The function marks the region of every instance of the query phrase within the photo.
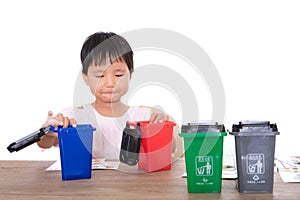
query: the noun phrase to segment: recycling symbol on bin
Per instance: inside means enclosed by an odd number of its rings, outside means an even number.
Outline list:
[[[253,178],[254,182],[255,181],[259,180],[259,176],[258,175],[254,175]]]

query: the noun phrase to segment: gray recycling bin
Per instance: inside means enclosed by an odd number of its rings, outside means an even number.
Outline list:
[[[236,153],[237,168],[238,172],[237,187],[238,191],[242,193],[273,193],[274,165],[275,137],[279,134],[276,124],[271,124],[267,121],[243,121],[232,126],[232,130],[231,134],[235,136]]]

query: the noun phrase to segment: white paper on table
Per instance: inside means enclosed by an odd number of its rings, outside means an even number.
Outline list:
[[[115,161],[102,159],[93,159],[92,162],[92,169],[118,169],[120,163],[119,161]],[[60,160],[57,160],[46,169],[46,171],[60,171],[61,169],[61,164]]]
[[[300,182],[300,166],[298,157],[293,156],[289,158],[280,159],[276,159],[275,162],[277,170],[283,182],[287,183],[290,182]]]

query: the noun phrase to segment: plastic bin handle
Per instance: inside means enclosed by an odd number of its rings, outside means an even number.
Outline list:
[[[240,124],[243,125],[268,125],[271,123],[268,121],[241,121]]]
[[[217,122],[209,121],[207,122],[189,122],[188,125],[193,126],[204,126],[202,125],[207,126],[215,126],[219,124]]]

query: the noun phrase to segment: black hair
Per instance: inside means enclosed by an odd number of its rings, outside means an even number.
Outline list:
[[[96,32],[88,37],[85,41],[82,47],[80,56],[82,64],[82,72],[87,75],[88,69],[91,64],[95,64],[97,66],[102,65],[106,65],[109,58],[110,63],[122,61],[126,63],[131,74],[134,70],[133,63],[133,53],[131,48],[128,42],[122,37],[112,32]]]

